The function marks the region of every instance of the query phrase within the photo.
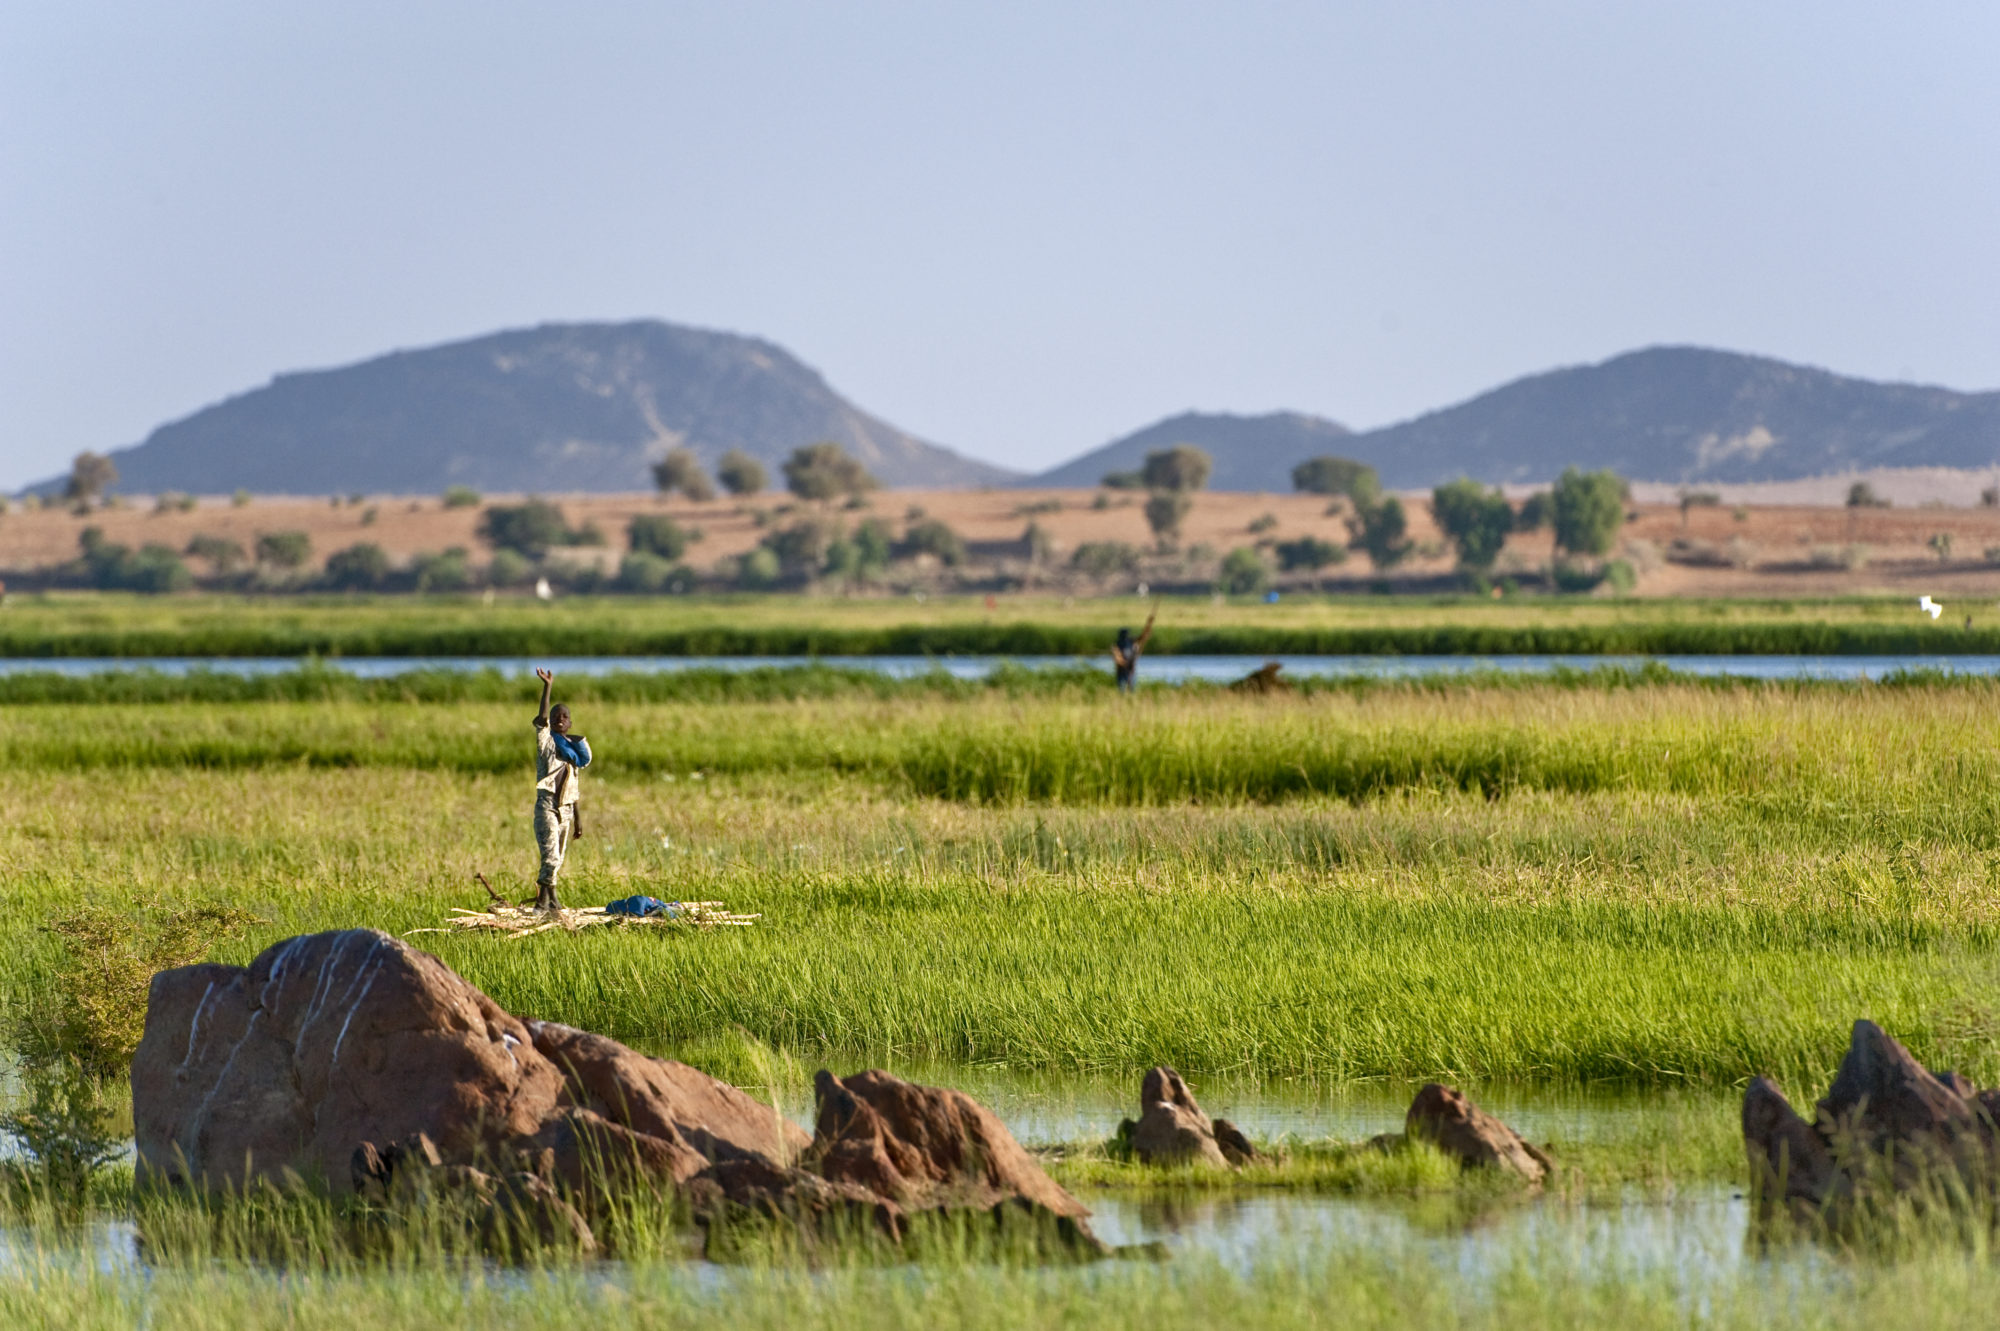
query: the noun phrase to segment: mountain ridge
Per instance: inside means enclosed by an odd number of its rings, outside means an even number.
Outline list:
[[[650,490],[649,464],[671,446],[688,445],[709,468],[727,448],[743,448],[772,469],[800,445],[831,439],[851,451],[885,484],[950,486],[1002,483],[1016,474],[910,435],[845,400],[813,368],[766,339],[646,320],[611,323],[549,323],[377,356],[344,366],[292,372],[156,428],[140,443],[111,453],[124,490],[218,493],[243,488],[268,493],[435,492],[455,483],[498,492]]]
[[[1870,381],[1766,357],[1690,346],[1655,346],[1518,378],[1458,403],[1373,430],[1306,437],[1297,431],[1268,427],[1254,440],[1246,430],[1217,457],[1212,488],[1288,490],[1290,470],[1306,446],[1373,464],[1391,489],[1427,488],[1465,474],[1486,483],[1539,483],[1551,480],[1567,466],[1608,467],[1634,480],[1679,484],[1785,481],[1878,468],[1945,467],[1974,470],[2000,463],[2000,392],[1967,393],[1934,386]],[[1106,471],[1131,469],[1148,449],[1184,442],[1216,450],[1182,422],[1323,420],[1294,413],[1236,417],[1182,413],[1134,432],[1030,479],[1022,484],[1095,484]]]

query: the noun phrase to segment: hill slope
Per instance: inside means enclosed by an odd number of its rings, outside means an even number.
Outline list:
[[[455,483],[499,492],[630,491],[652,488],[648,465],[671,445],[687,444],[709,466],[729,447],[740,447],[773,466],[800,445],[831,438],[847,448],[889,485],[967,486],[1011,480],[1011,474],[913,437],[845,401],[813,370],[773,343],[732,334],[640,321],[620,324],[553,324],[388,355],[343,368],[279,375],[269,384],[158,428],[141,445],[113,454],[124,491],[226,492],[241,488],[264,493],[435,492]]]
[[[1989,467],[2000,457],[2000,393],[1966,394],[1936,387],[1872,382],[1765,358],[1697,348],[1665,347],[1632,352],[1595,365],[1562,369],[1520,379],[1453,407],[1353,437],[1353,455],[1376,464],[1391,487],[1429,486],[1465,473],[1486,482],[1550,480],[1566,466],[1608,467],[1634,479],[1675,483],[1789,480],[1875,467]]]
[[[1107,472],[1137,470],[1148,452],[1187,442],[1206,450],[1214,460],[1210,489],[1252,491],[1290,491],[1292,467],[1307,458],[1328,453],[1348,454],[1352,435],[1345,427],[1327,419],[1290,411],[1253,416],[1188,412],[1166,419],[1103,446],[1032,478],[1031,485],[1054,487],[1097,486]]]
[[[1306,456],[1329,452],[1370,462],[1391,488],[1421,488],[1466,474],[1486,482],[1545,482],[1568,466],[1609,467],[1633,479],[1674,484],[1785,481],[1873,468],[1989,468],[2000,462],[2000,393],[1963,393],[1941,388],[1865,381],[1771,359],[1698,348],[1664,347],[1631,352],[1594,365],[1565,368],[1523,378],[1448,408],[1384,428],[1354,434],[1320,418],[1287,413],[1253,417],[1186,414],[1149,427],[1035,478],[1034,484],[1091,485],[1109,471],[1136,468],[1146,451],[1179,442],[1195,443],[1215,456],[1214,489],[1286,490],[1291,465]]]

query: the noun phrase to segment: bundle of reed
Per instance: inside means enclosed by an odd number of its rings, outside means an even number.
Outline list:
[[[441,926],[411,930],[410,934],[472,930],[496,932],[508,938],[520,938],[560,929],[572,933],[595,927],[631,927],[665,929],[709,929],[717,927],[747,927],[762,916],[732,912],[720,901],[685,901],[669,903],[670,913],[641,916],[612,912],[603,907],[541,909],[527,904],[515,904],[501,897],[480,877],[493,901],[483,910],[452,907],[452,914]]]

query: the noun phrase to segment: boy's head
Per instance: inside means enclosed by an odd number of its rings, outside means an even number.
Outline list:
[[[566,735],[569,731],[571,723],[571,716],[570,709],[564,704],[557,704],[549,710],[549,723],[553,732],[560,735]]]

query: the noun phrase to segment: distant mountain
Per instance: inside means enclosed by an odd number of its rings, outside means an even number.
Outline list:
[[[1569,465],[1610,468],[1632,479],[1673,484],[1784,481],[1872,468],[1989,468],[2000,462],[2000,392],[1964,393],[1936,387],[1871,382],[1766,358],[1698,348],[1664,347],[1631,352],[1594,365],[1561,369],[1517,380],[1454,406],[1385,428],[1350,434],[1330,422],[1289,414],[1254,417],[1184,415],[1162,422],[1033,479],[1032,484],[1094,484],[1108,471],[1133,468],[1149,449],[1183,441],[1198,444],[1215,456],[1214,489],[1289,489],[1288,468],[1301,457],[1330,452],[1372,463],[1390,488],[1425,488],[1464,474],[1489,483],[1550,481]]]
[[[774,466],[798,446],[821,440],[839,441],[887,485],[965,487],[1009,481],[1015,475],[916,438],[846,402],[813,370],[773,343],[737,335],[642,321],[616,324],[553,324],[388,355],[347,367],[279,375],[269,384],[158,428],[142,444],[113,454],[123,491],[296,493],[375,492],[430,493],[458,484],[494,492],[635,491],[653,488],[648,465],[670,446],[686,445],[711,466],[723,451],[737,446]]]
[[[2000,457],[2000,393],[1962,393],[1942,388],[1865,381],[1766,358],[1689,347],[1662,347],[1627,353],[1599,364],[1551,371],[1515,381],[1453,407],[1353,438],[1354,455],[1375,464],[1392,487],[1428,486],[1464,473],[1488,482],[1549,480],[1567,466],[1607,467],[1633,479],[1677,483],[1789,480],[1874,467],[1991,467]]]
[[[1189,412],[1160,421],[1020,483],[1054,488],[1096,486],[1108,472],[1137,470],[1149,452],[1188,442],[1208,452],[1215,462],[1209,488],[1222,490],[1290,491],[1290,470],[1300,461],[1329,452],[1351,456],[1351,431],[1336,422],[1292,411],[1253,416]]]

